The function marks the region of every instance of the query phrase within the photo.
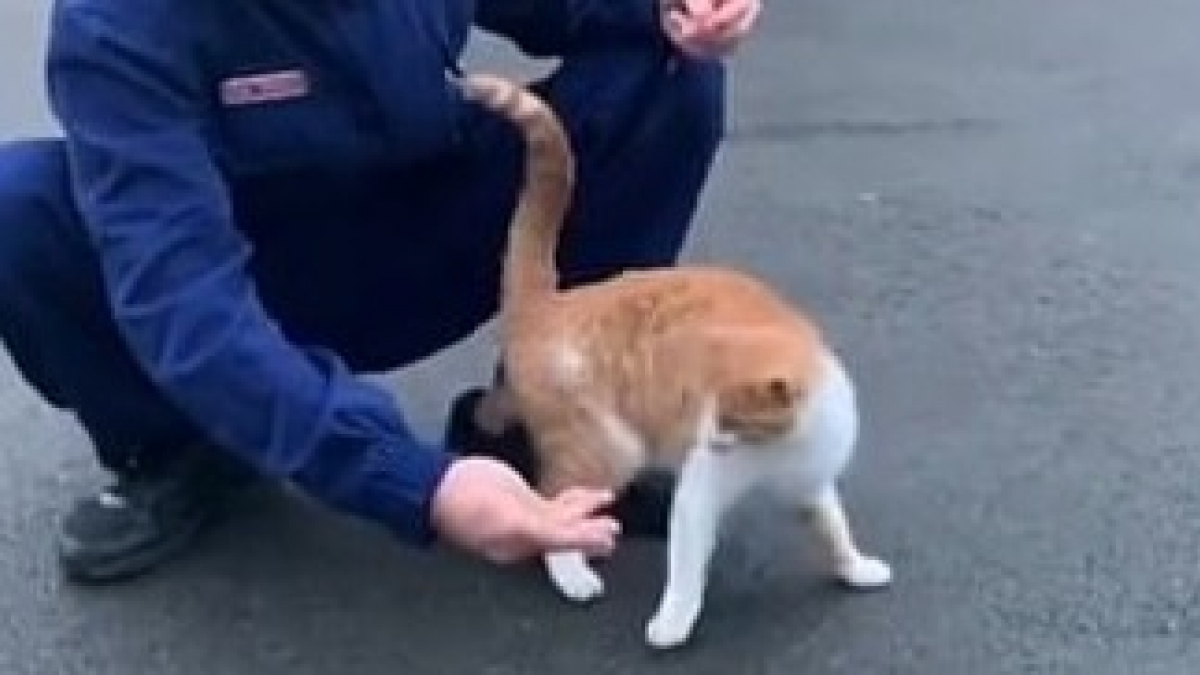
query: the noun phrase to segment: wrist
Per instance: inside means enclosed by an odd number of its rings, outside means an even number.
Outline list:
[[[463,457],[452,456],[449,460],[432,488],[427,509],[427,526],[431,536],[430,541],[435,541],[444,537],[452,530],[459,483],[459,471],[463,465]]]

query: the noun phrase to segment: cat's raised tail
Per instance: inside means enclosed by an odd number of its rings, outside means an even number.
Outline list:
[[[526,152],[524,177],[519,198],[511,220],[508,243],[503,267],[501,313],[509,316],[535,310],[539,300],[552,296],[557,291],[559,278],[556,262],[556,255],[561,228],[572,199],[575,183],[575,160],[569,139],[556,113],[545,101],[524,86],[501,76],[473,73],[463,77],[461,84],[467,98],[500,115],[515,126],[523,139]]]

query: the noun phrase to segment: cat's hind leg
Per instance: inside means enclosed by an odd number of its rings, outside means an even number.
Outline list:
[[[882,560],[863,554],[854,539],[838,490],[832,484],[813,496],[805,510],[809,516],[837,578],[851,588],[860,589],[873,589],[888,586],[892,579],[892,571],[889,565]]]
[[[801,431],[802,436],[789,462],[795,470],[790,476],[783,474],[783,482],[775,485],[785,493],[798,488],[800,512],[808,517],[837,577],[850,587],[863,589],[884,587],[892,581],[892,570],[884,561],[865,555],[858,549],[837,485],[838,479],[853,457],[858,440],[859,414],[853,384],[845,370],[835,359],[831,358],[830,377],[811,402],[807,425]]]

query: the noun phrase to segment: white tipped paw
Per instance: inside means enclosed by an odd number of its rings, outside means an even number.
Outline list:
[[[547,556],[546,562],[549,575],[554,585],[565,598],[577,602],[587,602],[600,597],[604,592],[604,581],[587,563],[583,555],[574,553],[560,553]]]
[[[687,641],[696,622],[697,612],[672,611],[660,609],[648,623],[646,629],[646,642],[655,649],[671,649],[682,645]]]
[[[887,563],[878,559],[859,555],[854,561],[839,568],[837,574],[844,583],[853,588],[860,589],[870,589],[879,588],[889,585],[892,580],[892,570]]]

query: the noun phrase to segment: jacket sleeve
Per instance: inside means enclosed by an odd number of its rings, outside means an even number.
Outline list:
[[[449,453],[420,444],[409,431],[386,391],[354,378],[333,353],[291,345],[263,309],[247,270],[248,246],[234,226],[225,188],[210,158],[204,136],[202,80],[179,54],[180,37],[167,34],[165,21],[157,24],[143,17],[105,14],[137,14],[114,3],[98,14],[93,5],[60,3],[53,18],[46,75],[52,108],[65,133],[75,198],[102,266],[114,319],[136,360],[171,399],[220,445],[269,475],[289,479],[328,505],[382,524],[403,539],[427,545],[435,538],[428,517],[429,500],[449,463]]]
[[[662,43],[665,38],[659,22],[659,0],[478,0],[476,22],[482,29],[509,38],[528,54],[535,56],[562,56],[570,51],[584,48],[594,44],[610,44],[625,42],[649,44]]]

